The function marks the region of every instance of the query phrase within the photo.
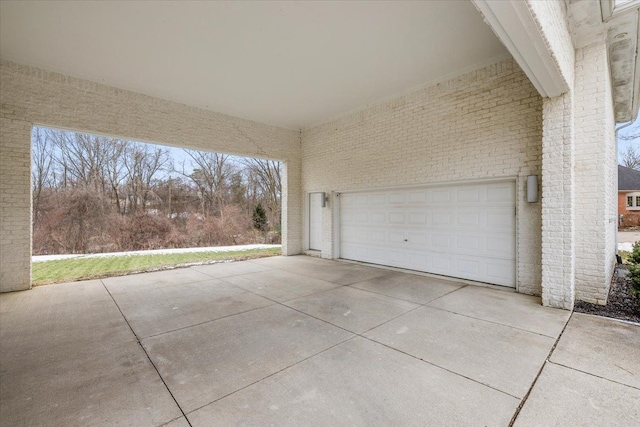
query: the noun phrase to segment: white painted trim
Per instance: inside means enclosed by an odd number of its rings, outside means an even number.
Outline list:
[[[369,192],[396,190],[419,188],[450,186],[454,186],[468,184],[477,184],[497,182],[517,181],[517,176],[505,176],[503,177],[468,179],[454,180],[425,183],[419,183],[399,185],[379,187],[336,190],[332,194],[348,193]]]
[[[636,46],[635,53],[636,57],[633,63],[634,70],[633,71],[633,87],[631,112],[631,121],[634,123],[638,115],[640,98],[640,56],[638,53],[638,48],[640,45],[640,11],[638,11],[636,31],[636,36],[635,40]],[[612,76],[611,71],[609,76]]]
[[[519,219],[521,207],[526,206],[529,202],[519,197],[520,176],[513,177],[513,179],[515,202],[514,200],[515,214],[515,260],[514,264],[515,272],[514,271],[515,279],[515,292],[520,293],[519,282],[519,236],[520,226]],[[538,202],[534,203],[540,203],[540,197],[538,197]],[[527,178],[524,176],[525,184]],[[526,187],[525,189],[525,198],[526,196]],[[541,188],[539,184],[538,189]]]
[[[340,230],[340,202],[339,193],[334,191],[335,192],[331,192],[332,208],[332,216],[333,214],[332,222],[333,228],[332,233],[333,237],[332,242],[332,248],[331,259],[340,259],[340,237],[341,239]]]
[[[603,22],[607,22],[612,18],[621,14],[640,8],[640,0],[633,0],[619,6],[615,6],[615,0],[600,0],[601,9],[602,17]]]
[[[482,13],[486,21],[509,51],[542,96],[552,98],[567,92],[569,88],[545,42],[535,21],[526,3],[520,0],[472,0],[477,9]]]
[[[601,16],[603,22],[607,21],[612,17],[614,8],[614,0],[600,0]]]

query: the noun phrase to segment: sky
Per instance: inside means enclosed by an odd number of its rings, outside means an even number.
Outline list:
[[[192,158],[181,148],[149,142],[147,143],[155,148],[160,148],[169,152],[169,154],[173,162],[174,167],[178,170],[182,171],[182,166],[184,163],[184,171],[187,175],[193,172]],[[169,170],[159,172],[159,176],[165,177],[165,178],[170,176],[174,178],[181,177],[181,173]],[[229,161],[238,165],[240,165],[244,158],[245,157],[229,155]],[[34,129],[47,129],[44,126],[40,127],[35,126]],[[63,132],[74,133],[73,131],[58,129]],[[128,140],[137,143],[146,143],[143,142],[132,140]]]
[[[626,151],[629,146],[633,146],[636,150],[640,151],[640,113],[633,124],[619,131],[618,136],[631,135],[638,135],[638,137],[630,141],[624,141],[618,138],[618,163],[621,163],[622,158],[622,154]],[[618,124],[618,129],[620,126]]]

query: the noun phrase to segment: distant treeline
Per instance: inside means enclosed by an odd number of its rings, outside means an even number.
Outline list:
[[[32,138],[33,254],[84,253],[165,248],[228,245],[265,242],[276,243],[280,241],[281,193],[281,165],[277,161],[243,158],[215,153],[187,150],[179,161],[173,158],[170,150],[155,145],[67,131],[35,127]]]

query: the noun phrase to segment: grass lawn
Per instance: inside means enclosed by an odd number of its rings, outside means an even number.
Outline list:
[[[204,252],[154,255],[137,255],[97,258],[68,259],[34,263],[32,265],[32,282],[33,286],[49,284],[107,277],[142,272],[152,271],[190,265],[196,263],[212,263],[217,261],[250,259],[277,255],[281,254],[281,248],[270,248],[241,251],[215,252]]]

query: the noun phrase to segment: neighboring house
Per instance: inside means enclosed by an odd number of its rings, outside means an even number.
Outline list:
[[[170,2],[1,2],[0,123],[0,291],[30,289],[31,202],[29,165],[31,129],[35,124],[240,155],[283,161],[282,236],[284,255],[306,253],[404,268],[504,286],[526,294],[541,295],[543,305],[571,309],[576,299],[605,304],[615,263],[617,170],[615,124],[634,120],[638,110],[638,1],[605,0],[595,1],[476,0],[470,1],[380,2],[199,2],[186,5]]]
[[[630,168],[618,165],[618,204],[619,228],[623,228],[627,227],[640,225],[640,171]]]

